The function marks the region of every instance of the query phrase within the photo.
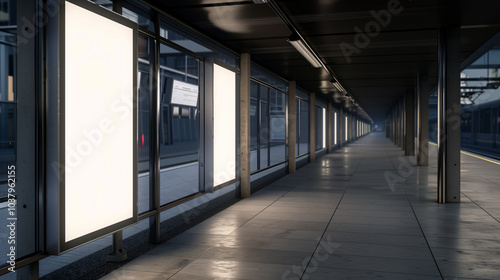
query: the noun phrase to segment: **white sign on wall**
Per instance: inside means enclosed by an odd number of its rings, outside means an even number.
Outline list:
[[[195,85],[176,80],[174,80],[173,83],[171,103],[174,104],[196,107],[198,103],[199,88],[198,85]]]

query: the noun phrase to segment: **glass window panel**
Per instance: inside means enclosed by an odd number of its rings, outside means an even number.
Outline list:
[[[300,143],[299,141],[300,151],[301,155],[309,153],[309,140],[310,136],[309,127],[309,102],[304,100],[300,100],[300,120],[299,118],[300,124]]]
[[[160,25],[160,36],[186,49],[191,51],[204,57],[212,57],[233,67],[237,67],[238,59],[234,54],[232,54],[209,42],[200,40],[200,39],[190,35],[169,23],[166,18],[162,18]]]
[[[316,150],[319,150],[323,148],[323,117],[322,108],[319,106],[315,106],[315,110],[316,124],[315,122],[316,135],[315,144]]]
[[[497,126],[497,132],[495,133],[500,134],[500,108],[499,106],[497,113],[498,111],[498,115],[496,119],[497,121],[496,120]]]
[[[308,101],[309,99],[309,94],[308,94],[304,91],[299,88],[297,88],[296,91],[296,96],[301,99]]]
[[[112,10],[113,8],[113,2],[110,0],[90,0],[93,2],[107,9]]]
[[[17,93],[16,84],[17,80],[16,61],[17,56],[16,47],[17,1],[8,0],[0,1],[0,26],[2,26],[0,33],[0,171],[0,199],[5,205],[0,208],[0,219],[7,222],[8,214],[7,202],[8,192],[8,166],[15,165],[17,161]],[[0,230],[0,266],[8,265],[8,245],[7,241],[8,233],[8,228],[4,225]],[[9,277],[15,278],[15,273],[10,273],[5,277]],[[32,139],[24,139],[24,141],[35,141]]]
[[[1,0],[0,3],[0,26],[15,26],[17,23],[17,2],[19,1],[9,0]]]
[[[149,185],[149,161],[150,157],[149,153],[150,141],[150,98],[151,94],[150,89],[152,88],[150,84],[150,46],[155,41],[139,34],[138,39],[138,71],[139,87],[138,110],[138,165],[138,212],[141,213],[145,212],[151,209],[149,203],[150,190]]]
[[[259,169],[265,168],[269,166],[269,146],[270,142],[269,139],[270,135],[269,124],[269,99],[268,88],[262,85],[259,85],[260,91],[260,119],[259,142],[259,150],[260,164]]]
[[[251,172],[257,171],[259,169],[258,164],[259,163],[258,158],[258,143],[259,121],[259,104],[258,93],[259,85],[255,82],[251,80],[251,85],[250,108],[250,133],[251,137],[250,142],[251,147],[250,148],[250,168]]]
[[[491,109],[487,108],[489,109],[484,109],[479,112],[481,112],[480,121],[480,133],[491,133]]]
[[[160,89],[161,93],[160,120],[160,186],[161,190],[160,199],[161,205],[166,204],[198,192],[199,188],[199,113],[199,81],[199,63],[196,58],[160,43]]]
[[[300,99],[296,98],[296,109],[295,115],[296,124],[295,122],[296,133],[295,153],[295,155],[296,157],[300,155],[300,144],[299,146],[300,140]]]
[[[128,1],[123,4],[122,11],[122,15],[132,21],[138,23],[139,27],[150,31],[155,33],[155,28],[154,23],[151,19],[151,15],[152,15],[150,7],[138,1]]]
[[[256,65],[252,65],[251,70],[251,77],[253,78],[280,89],[283,91],[287,92],[288,90],[288,82],[282,79],[262,68]]]
[[[277,164],[286,160],[286,102],[287,98],[286,94],[281,92],[274,89],[270,89],[270,148],[270,166]]]

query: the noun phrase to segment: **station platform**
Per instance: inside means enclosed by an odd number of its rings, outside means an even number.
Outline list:
[[[101,280],[204,279],[273,279],[449,279],[500,279],[500,167],[496,161],[486,161],[471,154],[462,154],[462,202],[458,204],[436,204],[437,153],[435,145],[430,145],[430,166],[417,168],[412,157],[404,157],[404,152],[389,141],[383,133],[371,133],[355,142],[322,157],[228,208],[105,276]]]

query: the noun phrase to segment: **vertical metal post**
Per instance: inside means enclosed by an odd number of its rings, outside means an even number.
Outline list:
[[[406,93],[405,101],[406,105],[405,112],[405,119],[406,123],[405,128],[406,132],[405,133],[405,155],[410,156],[415,154],[415,122],[414,113],[415,115],[414,107],[415,95],[413,90],[411,90]]]
[[[456,202],[460,202],[460,27],[440,27],[438,34],[438,58],[439,62],[438,81],[438,188],[438,203]]]
[[[240,170],[241,181],[240,186],[240,197],[243,198],[249,197],[251,193],[250,178],[250,93],[250,69],[251,63],[250,54],[246,53],[242,53],[240,57],[240,67],[241,71],[240,76],[240,163],[241,161]]]
[[[203,122],[204,130],[204,183],[205,181],[204,190],[206,192],[213,192],[214,186],[213,170],[214,170],[213,162],[214,158],[214,148],[213,133],[214,129],[213,120],[213,72],[214,62],[213,58],[207,58],[204,62],[204,94],[200,94],[203,101],[202,105],[204,110],[204,124]]]
[[[17,18],[17,36],[25,41],[21,44],[17,44],[15,64],[17,71],[16,83],[17,105],[16,127],[17,133],[16,160],[8,163],[9,168],[0,172],[15,172],[15,191],[17,202],[14,212],[17,216],[8,218],[4,222],[9,224],[14,223],[16,236],[15,253],[16,260],[36,252],[40,250],[39,227],[39,220],[43,221],[43,215],[38,210],[37,195],[39,190],[38,179],[40,168],[37,164],[38,160],[37,156],[41,155],[41,143],[37,143],[37,124],[41,98],[37,97],[40,92],[40,81],[37,70],[40,65],[34,62],[42,60],[37,50],[39,30],[34,26],[22,24],[21,19],[31,19],[37,12],[35,1],[30,1],[29,5],[17,3],[17,13],[9,16]],[[39,263],[37,261],[19,269],[15,268],[17,279],[39,279]],[[2,239],[6,242],[0,246],[7,246],[7,239]]]
[[[123,241],[123,235],[121,229],[120,231],[113,233],[112,253],[107,256],[107,261],[110,262],[119,262],[123,261],[127,259],[127,253],[125,249],[123,248],[123,244],[122,239]]]
[[[316,143],[316,130],[315,123],[316,123],[315,119],[316,115],[315,106],[315,94],[313,91],[310,95],[310,104],[309,102],[310,112],[309,124],[310,132],[310,141],[309,145],[310,149],[310,155],[309,159],[310,163],[315,161]]]
[[[398,147],[403,148],[402,140],[403,136],[402,121],[403,112],[402,111],[402,103],[400,99],[397,104],[397,136],[396,134],[397,145]]]
[[[150,53],[153,60],[150,64],[150,131],[150,154],[149,165],[150,171],[149,175],[150,197],[150,209],[153,209],[157,213],[149,218],[149,239],[150,243],[155,244],[160,242],[160,154],[159,156],[160,148],[159,134],[160,116],[160,89],[158,84],[160,80],[160,44],[158,40],[154,40],[154,43],[150,44]],[[159,14],[154,14],[157,32],[158,34],[159,24]]]
[[[295,157],[296,151],[295,152],[296,146],[296,113],[297,110],[296,105],[296,81],[289,81],[288,104],[288,117],[287,115],[288,121],[288,172],[293,174],[296,170],[296,161]]]
[[[417,166],[428,166],[428,141],[429,143],[428,134],[428,126],[429,104],[428,79],[419,73],[417,76]]]

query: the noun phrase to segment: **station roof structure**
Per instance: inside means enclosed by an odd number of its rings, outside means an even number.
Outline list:
[[[444,26],[461,26],[461,57],[464,67],[476,60],[482,53],[477,52],[500,31],[500,19],[498,15],[500,0],[471,0],[451,1],[421,0],[375,0],[363,1],[341,0],[270,0],[266,1],[202,0],[167,1],[150,0],[147,1],[238,52],[249,52],[253,60],[266,67],[288,80],[296,80],[298,85],[306,90],[315,92],[320,98],[349,107],[353,106],[344,98],[345,92],[340,92],[331,82],[333,76],[365,111],[373,121],[383,121],[390,108],[408,91],[415,89],[417,73],[428,76],[431,88],[436,86],[438,71],[438,28]],[[317,55],[325,67],[315,68],[287,41],[297,32]]]

